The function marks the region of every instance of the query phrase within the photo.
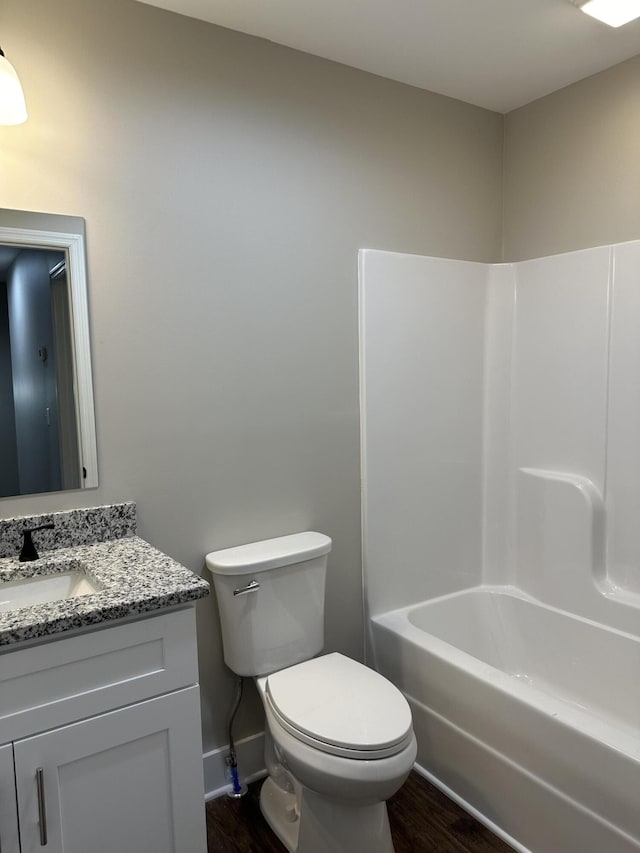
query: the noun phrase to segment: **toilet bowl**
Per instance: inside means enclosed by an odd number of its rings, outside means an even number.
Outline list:
[[[402,694],[386,679],[362,665],[338,653],[316,658],[256,680],[265,711],[269,741],[266,749],[269,778],[263,785],[260,800],[261,810],[273,830],[291,853],[342,853],[365,850],[369,853],[393,853],[385,801],[399,789],[407,777],[416,758],[417,747],[408,706]]]
[[[338,653],[318,657],[256,681],[263,702],[268,727],[281,763],[302,784],[320,794],[352,804],[366,804],[386,800],[396,792],[406,779],[416,758],[416,742],[412,727],[410,709],[403,695],[391,683],[374,671]]]
[[[324,592],[327,558],[332,541],[321,533],[307,532],[209,553],[205,560],[213,576],[221,620],[225,662],[237,675],[253,675],[264,707],[267,727],[265,761],[269,776],[261,789],[260,804],[264,817],[290,853],[394,853],[385,801],[400,788],[413,766],[417,751],[409,705],[400,691],[379,673],[339,653],[320,655],[324,642]]]

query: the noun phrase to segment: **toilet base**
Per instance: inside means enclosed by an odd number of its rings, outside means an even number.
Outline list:
[[[263,783],[260,794],[260,806],[262,814],[273,831],[290,853],[296,853],[297,849],[299,832],[299,823],[298,804],[296,794],[281,790],[269,776]]]
[[[290,853],[351,853],[355,850],[365,850],[369,853],[394,853],[385,802],[362,806],[351,806],[328,799],[296,784],[296,793],[290,793],[279,788],[271,778],[267,778],[262,787],[260,797],[260,806],[263,815],[272,829]]]

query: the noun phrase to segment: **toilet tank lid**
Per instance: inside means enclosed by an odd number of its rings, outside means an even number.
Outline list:
[[[327,536],[317,532],[308,531],[211,552],[206,557],[206,565],[213,574],[224,575],[237,575],[255,573],[312,559],[327,554],[331,550],[332,540]]]

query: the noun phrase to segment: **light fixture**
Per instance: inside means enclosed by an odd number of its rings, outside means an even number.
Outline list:
[[[640,17],[640,0],[572,0],[585,13],[607,24],[612,27],[619,27],[627,23]]]
[[[27,113],[24,95],[17,73],[0,48],[0,125],[16,125],[25,122],[27,118]]]

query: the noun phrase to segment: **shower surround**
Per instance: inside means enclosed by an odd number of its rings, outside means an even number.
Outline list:
[[[360,254],[361,390],[363,477],[364,576],[369,661],[404,690],[412,706],[419,746],[418,761],[423,772],[520,850],[544,853],[572,848],[587,853],[640,851],[640,571],[640,241],[512,264],[490,265],[367,250]]]

